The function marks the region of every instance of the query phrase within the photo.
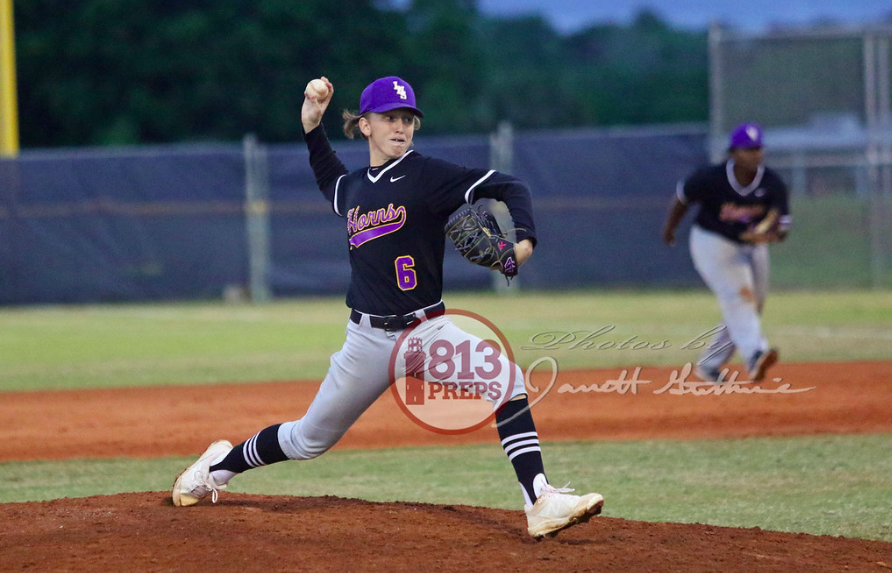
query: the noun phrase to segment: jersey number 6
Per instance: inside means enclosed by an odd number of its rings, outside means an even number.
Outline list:
[[[414,268],[414,259],[410,256],[400,256],[395,261],[396,275],[399,288],[404,291],[413,290],[417,285],[417,277]]]

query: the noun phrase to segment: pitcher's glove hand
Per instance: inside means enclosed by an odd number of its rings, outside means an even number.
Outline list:
[[[470,206],[457,212],[450,217],[445,229],[447,234],[463,257],[475,264],[499,271],[509,279],[517,275],[518,269],[514,248],[514,243],[506,239],[493,215],[474,206]]]

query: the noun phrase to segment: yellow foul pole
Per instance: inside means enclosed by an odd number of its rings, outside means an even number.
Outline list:
[[[18,154],[19,148],[19,141],[16,90],[16,71],[14,37],[13,0],[0,0],[0,156],[14,156]]]

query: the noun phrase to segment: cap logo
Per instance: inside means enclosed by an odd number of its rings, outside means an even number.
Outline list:
[[[405,86],[401,85],[396,81],[394,79],[393,85],[395,92],[399,95],[400,99],[405,100],[408,98],[406,93]]]
[[[756,141],[758,140],[759,132],[757,128],[753,126],[747,126],[746,131],[747,135],[751,141]]]

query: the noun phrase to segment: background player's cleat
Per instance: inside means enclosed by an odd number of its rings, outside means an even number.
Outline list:
[[[703,381],[708,382],[721,383],[726,381],[725,379],[726,371],[724,372],[718,368],[705,368],[698,365],[695,369],[695,375]]]
[[[763,379],[767,370],[776,363],[779,357],[779,353],[777,349],[772,348],[765,351],[758,351],[750,362],[748,375],[750,380],[757,383]]]
[[[172,493],[172,498],[174,506],[192,506],[210,494],[212,498],[212,503],[216,503],[219,490],[226,490],[226,484],[218,485],[210,475],[209,469],[213,461],[227,454],[234,447],[228,440],[220,440],[212,443],[199,458],[199,459],[178,475],[174,483]]]
[[[600,513],[604,501],[602,495],[595,493],[591,493],[581,496],[569,494],[575,490],[564,488],[555,488],[546,484],[541,494],[532,506],[526,505],[524,509],[528,520],[528,533],[534,537],[554,536],[560,531],[575,524],[586,522],[592,517]]]

